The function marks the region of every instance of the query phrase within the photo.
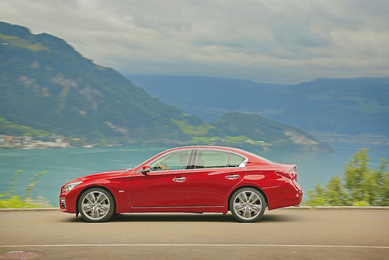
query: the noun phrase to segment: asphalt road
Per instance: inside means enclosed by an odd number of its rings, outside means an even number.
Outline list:
[[[12,251],[34,251],[42,254],[38,259],[237,259],[389,259],[389,210],[327,210],[284,209],[266,212],[261,221],[250,224],[236,223],[231,215],[213,214],[127,214],[115,216],[111,222],[93,224],[84,222],[81,217],[56,211],[36,211],[0,212],[0,255]]]

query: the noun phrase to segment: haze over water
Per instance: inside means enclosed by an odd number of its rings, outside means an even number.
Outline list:
[[[40,195],[49,199],[53,206],[58,206],[58,198],[61,186],[67,182],[79,177],[93,173],[109,170],[132,168],[154,155],[169,147],[141,147],[121,146],[119,147],[82,148],[35,150],[0,150],[0,193],[4,193],[8,188],[12,178],[17,170],[22,169],[24,173],[20,175],[14,191],[15,195],[24,196],[25,190],[33,176],[44,170],[48,171],[36,184],[32,193],[33,199]],[[389,146],[345,144],[331,144],[338,150],[334,153],[326,153],[279,151],[251,151],[276,162],[297,164],[298,174],[298,183],[304,187],[304,199],[308,198],[307,191],[313,189],[318,180],[324,185],[334,175],[342,176],[344,166],[360,147],[370,148],[369,153],[370,159],[370,168],[378,167],[380,162],[379,158],[389,159]]]

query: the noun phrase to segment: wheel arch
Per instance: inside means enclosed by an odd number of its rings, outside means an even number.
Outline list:
[[[255,186],[251,185],[243,185],[245,186],[240,186],[231,191],[231,192],[228,199],[227,204],[228,210],[230,210],[230,201],[232,196],[237,190],[245,188],[252,188],[260,192],[264,197],[265,198],[267,207],[268,207],[268,199],[264,191],[259,188]]]
[[[103,186],[97,185],[94,185],[86,187],[84,189],[80,191],[77,197],[76,204],[76,214],[79,214],[79,206],[78,208],[80,198],[83,193],[87,190],[93,188],[99,188],[103,189],[108,192],[110,193],[114,200],[114,215],[116,212],[116,199],[113,193],[107,188]]]

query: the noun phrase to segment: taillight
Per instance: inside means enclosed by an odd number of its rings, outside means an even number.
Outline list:
[[[275,173],[279,175],[283,176],[292,180],[296,180],[297,178],[297,172],[296,167],[293,168],[288,170],[280,171],[276,171]]]

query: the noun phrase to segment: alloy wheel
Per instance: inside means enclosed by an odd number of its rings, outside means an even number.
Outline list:
[[[112,196],[109,193],[102,189],[94,189],[92,190],[86,190],[81,197],[79,206],[81,215],[88,221],[98,222],[108,220],[112,216],[114,204]]]
[[[234,217],[239,221],[246,222],[253,222],[259,219],[264,213],[266,205],[263,195],[255,189],[248,188],[246,189],[239,190],[233,194],[231,203],[230,208],[232,212]]]

